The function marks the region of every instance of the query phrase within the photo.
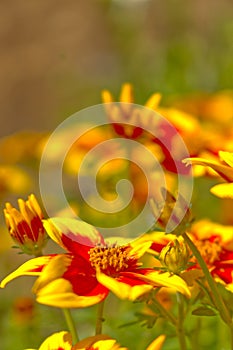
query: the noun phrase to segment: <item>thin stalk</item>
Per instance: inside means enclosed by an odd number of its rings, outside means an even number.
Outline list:
[[[103,318],[104,302],[103,300],[102,302],[100,302],[97,306],[97,310],[96,327],[96,335],[101,334],[102,334],[102,324],[104,320]]]
[[[193,254],[196,258],[205,276],[209,286],[213,294],[214,301],[217,308],[219,312],[221,317],[225,323],[232,327],[232,320],[229,312],[221,296],[218,291],[217,286],[214,280],[211,275],[207,266],[200,253],[195,245],[186,233],[185,234],[184,232],[183,237],[186,242],[191,250]]]
[[[189,339],[191,343],[192,350],[199,350],[199,345],[198,338],[201,327],[201,325],[202,319],[200,317],[196,317],[196,327],[191,330]]]
[[[167,311],[154,297],[153,302],[156,306],[162,315],[168,320],[176,327],[177,325],[177,321],[175,317],[168,311]]]
[[[178,320],[176,330],[181,350],[185,350],[187,349],[185,336],[184,327],[184,309],[183,296],[179,293],[177,291],[176,296],[177,294],[178,312]]]
[[[76,344],[79,340],[77,332],[73,318],[71,314],[70,309],[65,308],[61,309],[63,310],[64,315],[67,325],[68,328],[72,336],[72,340],[73,344]]]

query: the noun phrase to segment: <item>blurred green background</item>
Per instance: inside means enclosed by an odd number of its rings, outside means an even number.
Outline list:
[[[38,1],[5,0],[0,3],[1,20],[0,25],[1,52],[0,59],[0,73],[1,135],[6,135],[21,129],[51,130],[63,119],[80,109],[100,102],[100,91],[107,87],[117,94],[123,82],[128,81],[135,84],[137,102],[142,103],[152,92],[161,91],[165,99],[170,95],[202,91],[214,91],[233,87],[233,47],[232,43],[233,31],[233,19],[232,15],[233,5],[231,0],[198,0],[194,1],[174,0],[160,1],[154,0],[71,0],[67,2],[60,0]]]

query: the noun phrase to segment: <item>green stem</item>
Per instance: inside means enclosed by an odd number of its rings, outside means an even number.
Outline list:
[[[72,336],[72,340],[73,344],[76,344],[79,340],[77,332],[72,315],[71,314],[70,309],[65,308],[61,309],[63,310],[64,316],[69,330]]]
[[[156,300],[156,297],[155,299],[154,297],[153,302],[156,306],[157,308],[164,317],[168,320],[176,327],[177,325],[177,321],[175,317],[170,313]]]
[[[96,327],[96,335],[101,334],[102,332],[102,324],[104,320],[103,318],[104,302],[103,300],[102,302],[100,302],[97,306],[97,310]]]
[[[183,296],[179,293],[177,291],[176,296],[177,294],[178,312],[178,318],[176,330],[179,341],[180,347],[181,350],[185,350],[187,349],[185,337],[184,326],[184,311]]]
[[[199,332],[200,332],[202,319],[200,317],[196,317],[196,327],[191,330],[189,339],[190,339],[192,350],[199,350],[199,340],[198,342]]]
[[[204,274],[210,288],[213,294],[214,301],[217,308],[219,312],[221,317],[226,324],[232,328],[232,321],[231,316],[221,296],[218,291],[217,286],[214,280],[211,275],[207,266],[200,253],[195,245],[186,233],[185,234],[184,232],[183,237],[186,242],[191,250],[193,254],[196,258]]]
[[[230,331],[231,343],[231,350],[233,350],[233,326],[231,326],[233,325],[229,326]]]

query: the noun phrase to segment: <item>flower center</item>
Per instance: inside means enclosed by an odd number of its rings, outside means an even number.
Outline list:
[[[101,247],[97,246],[95,247],[90,249],[89,252],[90,257],[89,260],[92,266],[93,267],[100,270],[110,274],[117,273],[121,271],[125,270],[129,267],[129,263],[131,265],[131,258],[128,253],[130,248],[126,247]]]
[[[220,254],[222,250],[221,246],[220,246],[217,237],[214,241],[206,240],[195,241],[195,244],[200,252],[200,253],[205,261],[208,265],[211,265],[216,261],[220,260]]]

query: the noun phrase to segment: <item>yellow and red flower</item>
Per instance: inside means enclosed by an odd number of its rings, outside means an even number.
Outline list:
[[[50,237],[68,252],[65,254],[60,254],[50,255],[33,259],[25,263],[2,281],[1,287],[5,287],[8,282],[17,277],[23,275],[35,275],[39,276],[34,285],[33,290],[37,297],[37,301],[43,304],[59,307],[86,307],[100,302],[105,299],[110,291],[122,299],[134,300],[142,295],[151,291],[154,287],[161,286],[171,288],[189,296],[190,292],[184,280],[178,276],[172,275],[168,273],[160,273],[151,268],[142,268],[141,263],[137,260],[144,255],[150,246],[152,242],[146,242],[138,244],[133,247],[129,244],[119,246],[115,243],[111,244],[106,242],[99,232],[92,226],[84,222],[75,219],[53,218],[44,221],[44,225]]]
[[[80,341],[74,345],[72,345],[72,338],[71,334],[65,331],[60,331],[62,332],[55,333],[50,336],[43,342],[38,350],[129,350],[125,347],[121,347],[116,340],[111,338],[108,336],[103,334],[89,337],[84,339]],[[148,346],[146,350],[161,350],[165,339],[165,335],[160,335]],[[32,350],[31,348],[26,350]]]
[[[102,90],[102,99],[103,103],[107,104],[106,109],[107,113],[116,134],[122,137],[130,139],[136,139],[142,135],[144,131],[141,121],[138,119],[140,112],[133,104],[135,103],[134,100],[133,87],[130,83],[126,83],[122,85],[120,96],[119,99],[119,104],[113,106],[113,103],[115,100],[111,93],[107,90]],[[154,93],[147,101],[144,106],[151,109],[155,109],[158,105],[162,95],[158,93]],[[138,121],[138,126],[137,123],[135,125],[135,121]]]
[[[213,277],[223,282],[227,285],[233,285],[233,226],[228,226],[222,225],[212,222],[208,220],[201,220],[193,224],[189,233],[192,239],[200,252],[210,271]],[[194,266],[194,268],[198,266]]]
[[[7,227],[12,238],[19,248],[24,252],[30,255],[40,255],[42,250],[45,245],[47,241],[47,236],[42,223],[43,214],[35,196],[31,194],[26,201],[20,199],[18,200],[19,210],[13,207],[10,203],[6,203],[6,206],[4,210],[4,214]]]

